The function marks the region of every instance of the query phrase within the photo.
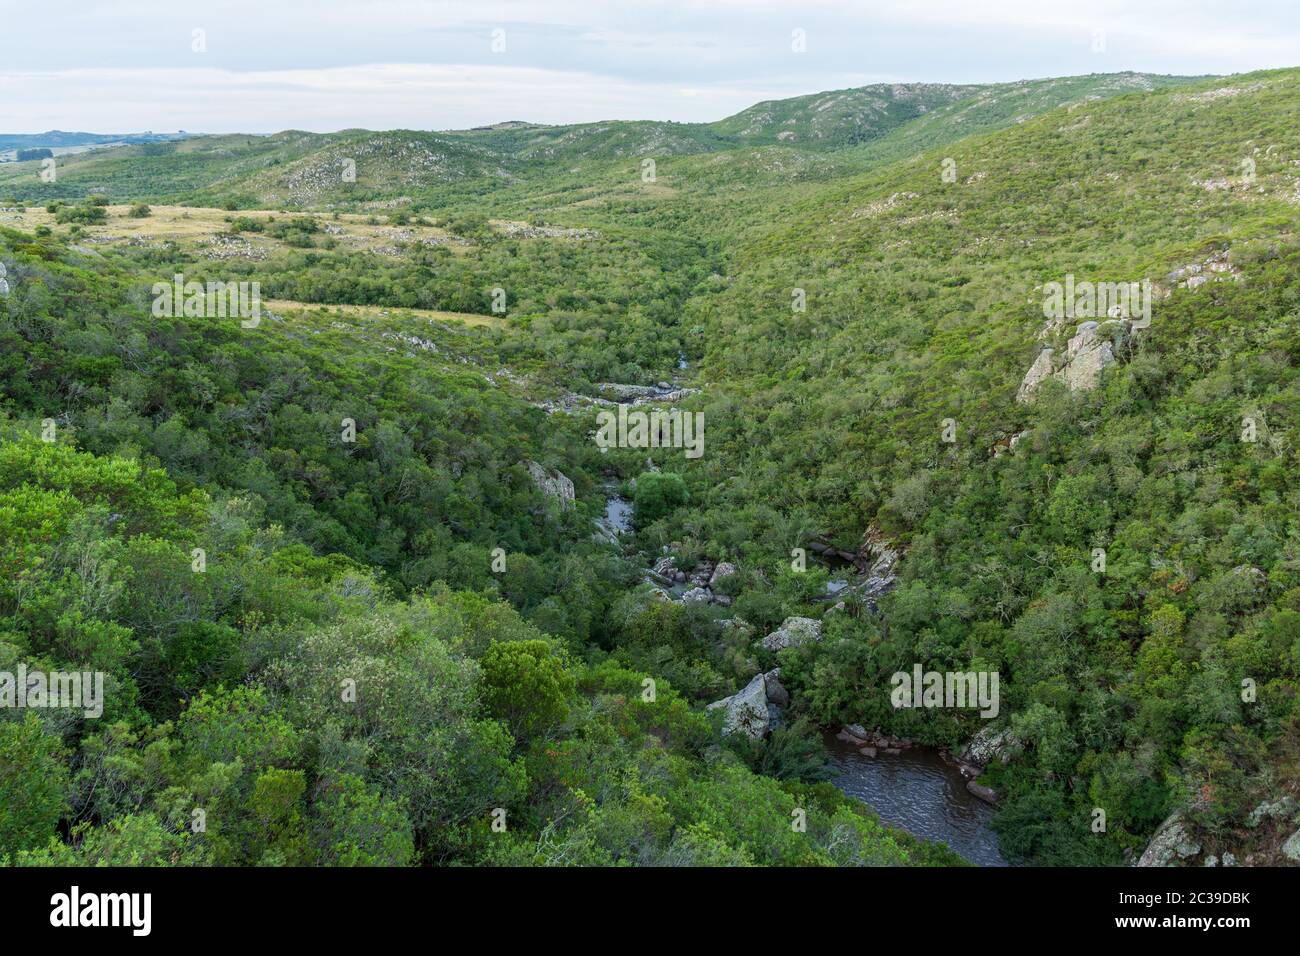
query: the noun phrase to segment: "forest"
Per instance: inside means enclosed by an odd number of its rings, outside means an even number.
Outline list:
[[[995,800],[990,825],[1008,862],[1053,865],[1131,865],[1176,832],[1177,862],[1300,860],[1300,491],[1294,438],[1300,428],[1300,69],[1221,78],[1100,75],[985,87],[896,86],[874,126],[851,99],[830,112],[804,97],[711,124],[217,137],[123,146],[66,157],[57,183],[41,182],[38,159],[0,169],[0,671],[102,673],[103,715],[58,708],[0,707],[0,862],[10,865],[962,866],[962,855],[893,824],[836,785],[827,746],[848,728],[955,758]],[[601,447],[597,416],[617,401],[679,408],[706,423],[699,457],[673,447]],[[263,319],[156,314],[149,290],[175,276],[260,287]],[[1043,288],[1067,280],[1152,284],[1150,326],[1113,314],[1050,319]],[[998,708],[900,708],[891,702],[891,674],[994,673]],[[763,732],[736,733],[732,718],[757,679]],[[597,533],[613,500],[631,504],[628,528]]]

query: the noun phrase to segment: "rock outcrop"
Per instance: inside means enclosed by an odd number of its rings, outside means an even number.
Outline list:
[[[1300,829],[1285,842],[1281,848],[1282,854],[1290,860],[1300,862]]]
[[[716,586],[717,582],[724,578],[732,575],[736,573],[738,569],[735,565],[727,562],[719,562],[713,570],[708,582],[708,587],[713,588]]]
[[[1050,348],[1043,348],[1027,372],[1017,392],[1017,401],[1023,403],[1028,402],[1034,392],[1040,384],[1051,376],[1053,372],[1053,362],[1052,358],[1054,350]]]
[[[1280,819],[1295,818],[1298,809],[1296,800],[1287,794],[1277,800],[1262,802],[1252,810],[1245,821],[1247,827],[1255,828],[1268,819]]]
[[[772,632],[763,638],[761,644],[765,649],[775,652],[794,646],[800,646],[807,643],[820,641],[822,627],[820,622],[810,618],[800,617],[788,617],[777,630]]]
[[[771,730],[772,716],[769,710],[769,700],[765,674],[759,673],[738,693],[708,705],[707,710],[725,708],[722,730],[724,737],[740,732],[755,740],[763,738]]]
[[[1103,324],[1092,321],[1081,323],[1067,345],[1066,365],[1055,374],[1073,391],[1095,389],[1100,383],[1102,372],[1116,361],[1112,342],[1099,334],[1105,326],[1117,329],[1121,338],[1127,334],[1127,323],[1122,320],[1109,320]]]
[[[1095,389],[1100,383],[1103,371],[1116,363],[1115,343],[1124,341],[1129,333],[1129,321],[1122,319],[1109,319],[1103,322],[1089,321],[1082,322],[1068,342],[1063,363],[1057,368],[1056,351],[1050,348],[1042,349],[1026,374],[1017,392],[1017,401],[1024,403],[1029,402],[1040,385],[1050,377],[1062,381],[1071,391]]]
[[[959,762],[979,768],[985,767],[995,759],[1000,759],[1003,764],[1007,762],[1018,742],[1009,728],[999,729],[990,726],[982,729],[969,741],[959,756]]]
[[[566,476],[557,470],[553,471],[547,469],[538,462],[529,460],[524,463],[534,482],[543,493],[559,503],[562,510],[571,510],[574,506],[575,494],[573,482]]]
[[[1201,846],[1190,839],[1183,821],[1181,812],[1175,812],[1163,822],[1154,835],[1138,861],[1136,865],[1140,867],[1162,867],[1175,865],[1178,860],[1188,859],[1195,856],[1201,852]]]

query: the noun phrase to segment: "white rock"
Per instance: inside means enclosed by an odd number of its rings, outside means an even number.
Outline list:
[[[559,502],[562,510],[570,510],[573,506],[575,497],[574,486],[570,479],[557,470],[552,472],[537,462],[529,460],[525,464],[537,487],[546,495]]]
[[[722,729],[724,737],[741,731],[752,739],[762,739],[770,730],[770,721],[765,676],[761,673],[754,677],[744,689],[732,696],[708,705],[709,710],[726,708]]]
[[[780,628],[763,638],[762,645],[767,650],[778,651],[790,646],[800,646],[806,643],[820,641],[821,637],[821,623],[811,618],[799,617],[787,617]]]

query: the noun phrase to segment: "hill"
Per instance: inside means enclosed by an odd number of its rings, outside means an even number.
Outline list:
[[[1300,469],[1293,437],[1300,426],[1300,69],[1218,78],[1082,77],[975,88],[872,88],[761,105],[720,124],[509,125],[459,133],[287,133],[124,148],[69,162],[49,208],[5,209],[0,241],[10,291],[0,302],[4,590],[0,590],[0,654],[13,661],[100,662],[118,686],[112,726],[0,724],[26,800],[28,829],[0,830],[0,850],[23,862],[114,862],[123,844],[140,856],[243,864],[359,860],[480,863],[939,863],[951,856],[890,829],[824,782],[822,729],[855,724],[956,755],[995,799],[1004,854],[1039,864],[1288,863],[1300,774]],[[593,439],[611,396],[703,414],[703,456],[672,447],[599,447]],[[251,329],[218,316],[153,314],[151,288],[180,272],[188,279],[258,282],[271,314]],[[999,675],[997,716],[955,707],[896,708],[891,677],[915,669]],[[211,838],[192,839],[178,813],[210,793],[232,822]],[[363,715],[343,706],[334,688],[355,673],[381,696]],[[628,533],[604,536],[595,522],[622,495],[633,511]],[[722,732],[757,687],[762,734]],[[165,192],[205,203],[135,208]],[[520,824],[494,843],[491,809]],[[353,184],[334,173],[369,144]],[[194,547],[207,551],[211,577],[189,570]]]

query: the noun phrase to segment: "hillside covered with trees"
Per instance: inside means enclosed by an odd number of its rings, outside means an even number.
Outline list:
[[[483,130],[199,137],[68,156],[51,184],[22,162],[0,168],[0,629],[0,670],[102,672],[103,715],[53,709],[0,710],[0,860],[15,865],[960,865],[956,853],[891,826],[829,781],[826,739],[843,728],[952,756],[997,803],[993,826],[1007,860],[1050,865],[1291,861],[1300,807],[1300,487],[1294,435],[1300,434],[1300,69],[1219,78],[1099,75],[986,86],[893,85],[764,103],[714,124],[503,125]],[[600,415],[620,403],[702,415],[704,451],[599,445]],[[998,674],[998,712],[895,706],[890,676],[913,670]],[[159,312],[157,287],[184,281],[258,283],[260,318]],[[1083,304],[1054,319],[1045,304],[1065,282],[1145,285],[1149,311]],[[758,687],[761,733],[736,732],[737,711]],[[626,501],[631,525],[608,531],[610,503]]]

